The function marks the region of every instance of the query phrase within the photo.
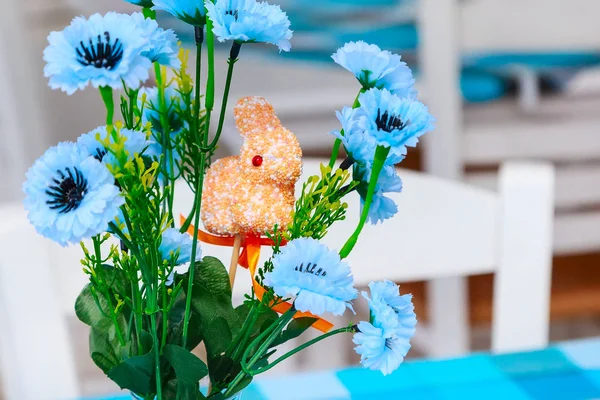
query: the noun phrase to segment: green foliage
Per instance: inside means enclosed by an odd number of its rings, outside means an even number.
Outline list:
[[[297,338],[301,335],[312,326],[317,319],[308,317],[293,319],[283,332],[273,341],[272,346],[273,347],[283,344],[290,340]]]
[[[127,359],[118,365],[108,371],[107,376],[122,388],[130,390],[139,395],[149,395],[154,393],[155,380],[155,359],[153,351],[151,349],[147,354],[132,357]]]
[[[177,396],[183,400],[195,400],[199,398],[205,398],[198,392],[199,381],[208,374],[208,368],[200,359],[186,349],[173,345],[168,345],[164,347],[163,354],[175,371],[177,382]]]
[[[350,172],[338,168],[333,174],[329,166],[321,165],[321,176],[311,176],[303,185],[301,196],[296,202],[291,225],[285,235],[286,240],[291,240],[302,237],[309,237],[320,240],[325,236],[328,230],[335,222],[345,219],[347,204],[341,200],[344,196],[355,188],[356,183],[351,181]]]

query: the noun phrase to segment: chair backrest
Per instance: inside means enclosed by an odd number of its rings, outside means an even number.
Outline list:
[[[75,398],[78,394],[76,374],[68,332],[67,321],[61,308],[59,296],[60,278],[50,263],[49,248],[54,245],[37,234],[26,218],[26,214],[20,205],[0,205],[0,322],[0,380],[2,381],[0,394],[6,400],[50,400]],[[79,269],[74,263],[72,273],[77,273]]]
[[[543,164],[509,163],[501,169],[499,191],[490,191],[412,171],[401,170],[404,187],[403,193],[388,194],[398,204],[399,214],[378,226],[367,225],[348,261],[352,267],[357,286],[364,286],[373,280],[387,279],[399,282],[431,279],[452,276],[462,276],[494,272],[495,276],[492,350],[499,352],[545,347],[548,340],[548,328],[552,248],[554,174],[552,166]],[[355,195],[349,197],[349,212],[346,220],[334,226],[325,240],[338,249],[354,229],[359,216],[359,198]],[[305,174],[317,174],[318,161],[307,161],[305,165]]]
[[[518,102],[507,100],[468,109],[462,107],[459,83],[463,54],[513,53],[529,55],[594,53],[600,48],[600,28],[593,16],[600,12],[600,3],[593,0],[573,0],[567,8],[562,0],[480,0],[472,1],[450,0],[421,0],[419,15],[421,78],[428,106],[436,119],[437,131],[443,133],[425,136],[424,168],[428,173],[452,179],[463,179],[474,184],[493,188],[498,184],[497,174],[490,172],[463,173],[465,165],[496,165],[511,159],[534,159],[557,163],[556,204],[561,211],[556,217],[553,247],[558,254],[594,251],[600,248],[600,213],[597,209],[600,199],[597,181],[600,177],[600,146],[596,135],[599,122],[597,116],[598,96],[575,96],[565,93],[540,100],[536,71],[515,61],[512,75],[520,81]],[[569,141],[562,140],[564,131],[569,131]]]
[[[407,170],[399,170],[405,186],[404,193],[390,195],[398,204],[400,210],[397,216],[379,226],[367,226],[349,260],[357,285],[364,286],[371,280],[388,279],[400,282],[440,277],[495,272],[493,350],[504,351],[543,347],[547,344],[551,261],[551,238],[553,207],[553,169],[548,165],[525,164],[509,164],[502,169],[499,192],[493,192]],[[78,246],[62,248],[38,236],[28,223],[20,206],[5,207],[0,212],[0,317],[3,322],[1,335],[2,373],[7,400],[35,400],[72,398],[77,395],[76,375],[65,317],[73,314],[74,300],[87,280],[80,270],[80,250]],[[333,227],[325,242],[333,248],[340,248],[358,220],[359,206],[358,195],[348,195],[350,205],[347,219]],[[188,212],[193,197],[184,183],[178,187],[177,212]],[[246,271],[239,271],[233,295],[239,299],[250,287],[250,279]],[[232,249],[202,244],[204,254],[218,256],[227,266]],[[321,159],[305,159],[303,178],[317,174]],[[267,258],[271,252],[265,251],[262,258]]]

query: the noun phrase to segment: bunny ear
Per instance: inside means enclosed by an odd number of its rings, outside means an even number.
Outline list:
[[[255,133],[259,133],[281,127],[281,123],[277,116],[271,104],[265,98],[254,96],[240,99],[235,108],[234,113],[237,126],[242,136],[247,137]]]

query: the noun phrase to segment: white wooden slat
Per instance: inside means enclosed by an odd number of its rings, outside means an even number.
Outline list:
[[[585,206],[600,205],[600,164],[590,165],[574,165],[557,167],[556,172],[556,186],[555,191],[556,207],[565,209]],[[466,174],[465,180],[470,184],[488,189],[493,190],[497,187],[498,179],[497,173],[493,172],[479,172]]]
[[[458,87],[460,58],[459,16],[457,7],[460,2],[456,0],[421,0],[419,11],[419,25],[421,40],[419,55],[422,61],[422,70],[425,89],[429,91],[435,88],[437,95],[427,100],[432,113],[436,118],[437,130],[424,138],[424,163],[427,171],[437,176],[452,179],[460,179],[462,175],[460,134],[462,130],[462,120],[460,113],[462,98]],[[428,310],[432,320],[431,333],[435,348],[430,348],[434,356],[455,356],[468,351],[469,338],[467,308],[467,280],[461,276],[447,276],[428,282],[426,289],[429,297]]]
[[[593,16],[600,14],[600,3],[593,0],[550,1],[546,0],[471,0],[459,2],[462,20],[461,29],[463,49],[470,51],[531,51],[584,50],[596,50],[600,48],[600,26]]]
[[[554,246],[555,253],[563,255],[570,254],[577,254],[592,251],[596,251],[600,249],[600,210],[593,212],[585,212],[563,215],[557,215],[555,223]]]
[[[532,165],[509,164],[502,167],[500,171],[499,187],[502,221],[498,227],[502,238],[499,247],[499,264],[494,281],[494,297],[492,329],[492,349],[496,352],[521,351],[545,347],[548,343],[550,307],[549,301],[552,263],[552,229],[554,210],[553,200],[554,188],[554,169],[548,164]],[[527,302],[519,294],[527,294]]]

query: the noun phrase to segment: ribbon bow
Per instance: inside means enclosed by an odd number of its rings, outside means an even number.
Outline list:
[[[271,246],[275,243],[270,239],[251,235],[246,235],[242,240],[242,252],[239,258],[238,264],[243,267],[249,270],[255,294],[260,301],[266,292],[265,288],[257,282],[255,278],[261,250],[261,246]],[[211,234],[198,228],[198,240],[204,243],[221,246],[233,247],[235,238],[232,236],[219,236]],[[332,323],[307,312],[297,312],[294,316],[295,319],[305,317],[315,318],[317,320],[313,323],[312,327],[324,333],[329,332],[333,327]],[[292,304],[288,302],[281,302],[271,308],[278,313],[283,314],[291,308]],[[196,228],[191,224],[187,232],[192,236]],[[185,218],[180,215],[180,223],[184,224]],[[287,242],[283,241],[280,246],[284,246]]]

